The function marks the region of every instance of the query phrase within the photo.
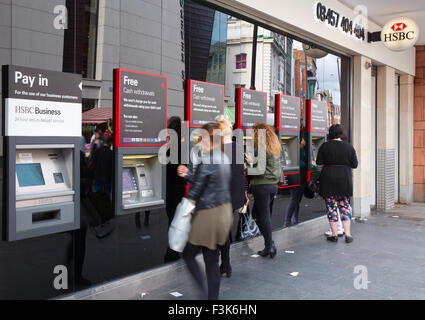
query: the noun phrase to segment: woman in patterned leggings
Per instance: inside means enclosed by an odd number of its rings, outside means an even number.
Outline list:
[[[345,232],[345,240],[348,244],[353,241],[350,229],[352,214],[350,203],[350,198],[353,194],[352,169],[357,168],[358,162],[356,152],[352,145],[343,141],[344,131],[340,125],[332,125],[329,130],[328,141],[321,146],[319,150],[316,163],[323,167],[320,177],[320,194],[325,200],[326,204],[327,214],[332,232],[331,236],[326,239],[333,242],[338,242],[338,210]]]

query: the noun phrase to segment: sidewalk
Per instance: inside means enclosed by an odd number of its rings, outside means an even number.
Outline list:
[[[347,245],[342,237],[337,244],[327,242],[323,236],[285,250],[279,250],[275,259],[246,256],[232,257],[233,275],[230,279],[222,277],[220,296],[222,300],[245,299],[261,300],[266,299],[322,299],[329,300],[352,299],[384,299],[388,300],[405,299],[425,299],[425,204],[416,204],[409,206],[400,206],[389,212],[375,214],[363,223],[359,222],[353,223],[352,231],[355,241]],[[179,283],[177,279],[173,284],[134,298],[139,300],[146,299],[185,300],[200,299],[194,283]],[[354,273],[354,267],[360,265],[367,268],[368,288],[359,290],[354,288],[354,279],[360,275]],[[171,295],[173,291],[183,295],[177,298]],[[293,272],[300,272],[295,278],[288,274]],[[284,251],[294,251],[293,255]]]

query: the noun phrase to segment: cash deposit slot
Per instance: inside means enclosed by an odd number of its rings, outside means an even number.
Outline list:
[[[301,128],[300,124],[301,106],[301,99],[297,97],[288,96],[281,94],[275,95],[275,123],[277,134],[281,143],[282,149],[281,157],[282,177],[278,188],[288,188],[298,186],[300,185],[301,174],[300,169],[300,132]]]
[[[80,225],[80,165],[81,109],[81,75],[9,65],[2,67],[3,90],[2,95],[4,114],[2,125],[4,138],[3,151],[5,161],[3,186],[4,196],[2,206],[4,228],[2,238],[8,241],[14,241],[37,237],[79,229]],[[27,79],[43,79],[43,81],[27,81]]]
[[[317,156],[321,145],[326,141],[328,130],[328,105],[326,101],[311,100],[307,100],[307,168],[308,166],[307,182],[310,181],[312,176],[320,176],[321,167],[316,165]]]
[[[241,88],[237,88],[235,93],[236,113],[236,128],[242,130],[244,146],[244,152],[252,155],[252,159],[254,155],[253,126],[257,123],[267,123],[267,93],[265,92]],[[238,133],[236,140],[238,141],[239,135]]]
[[[162,130],[167,128],[168,98],[168,78],[160,75],[154,75],[141,72],[119,69],[115,69],[114,74],[114,111],[115,117],[114,121],[115,143],[115,175],[113,193],[115,214],[122,215],[165,208],[166,166],[161,163],[159,157],[160,148],[166,144],[166,135],[160,134]]]

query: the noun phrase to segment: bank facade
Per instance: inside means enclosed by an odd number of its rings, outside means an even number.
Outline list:
[[[38,0],[0,1],[0,65],[13,65],[80,74],[83,78],[82,103],[84,111],[103,112],[102,120],[83,120],[83,131],[112,118],[113,96],[113,70],[118,68],[168,76],[168,115],[184,118],[185,80],[190,79],[220,84],[225,87],[226,113],[235,120],[235,89],[250,88],[267,93],[268,122],[274,124],[275,94],[300,97],[302,102],[302,126],[306,125],[307,99],[326,101],[328,105],[328,125],[339,123],[347,130],[349,138],[357,150],[360,166],[354,173],[354,194],[352,202],[355,217],[366,218],[374,210],[389,210],[397,203],[408,204],[414,200],[414,173],[413,164],[415,47],[401,52],[390,51],[380,42],[368,42],[368,33],[380,31],[381,27],[364,17],[359,20],[354,10],[335,0],[322,1],[321,5],[331,9],[347,21],[347,29],[336,28],[327,20],[321,20],[316,0],[290,2],[290,11],[284,1],[258,1],[120,0],[50,1]],[[167,249],[168,219],[164,209],[114,217],[112,233],[100,238],[86,220],[81,222],[81,229],[12,242],[2,241],[0,245],[0,298],[52,298],[74,293],[88,287],[78,281],[86,278],[94,286],[162,266]],[[325,215],[324,200],[317,198],[303,200],[299,220],[306,221]],[[288,190],[282,189],[275,203],[272,222],[275,230],[283,229],[285,210],[290,198]],[[55,266],[66,266],[70,279],[68,288],[59,290],[54,286]],[[349,29],[349,23],[362,20],[368,27]],[[67,26],[60,18],[63,8],[67,9]],[[234,235],[237,231],[237,219],[235,215]]]

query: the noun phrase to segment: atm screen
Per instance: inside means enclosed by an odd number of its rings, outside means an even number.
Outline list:
[[[122,174],[122,186],[123,192],[126,192],[137,191],[137,186],[133,173],[132,169],[128,168],[124,168]]]
[[[37,164],[16,164],[16,171],[18,182],[20,187],[28,187],[41,186],[45,185],[45,182],[42,171],[41,166],[38,162]]]
[[[282,146],[282,150],[286,161],[286,165],[291,165],[292,163],[291,158],[290,160],[288,148],[286,144],[283,144]]]

